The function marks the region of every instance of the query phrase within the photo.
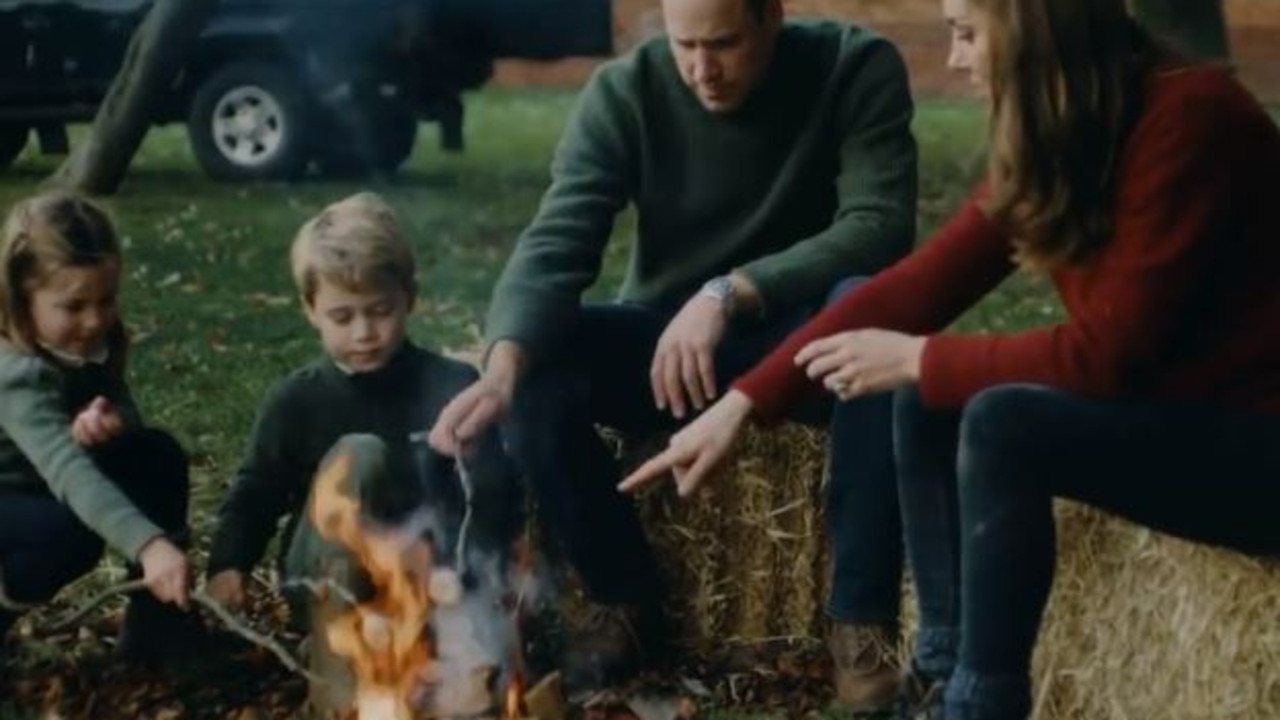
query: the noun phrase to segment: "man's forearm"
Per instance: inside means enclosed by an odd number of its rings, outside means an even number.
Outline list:
[[[484,367],[484,377],[490,381],[497,384],[510,394],[523,372],[527,359],[527,355],[523,347],[513,340],[503,339],[494,343],[487,356]]]

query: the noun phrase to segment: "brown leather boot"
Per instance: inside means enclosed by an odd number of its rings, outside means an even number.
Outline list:
[[[833,623],[828,638],[828,647],[834,662],[835,708],[856,713],[875,713],[891,710],[894,706],[897,692],[900,662],[897,630],[894,626]]]
[[[662,661],[669,641],[664,614],[656,604],[616,606],[593,605],[567,619],[566,657],[564,661],[565,683],[570,692],[601,690],[625,681]]]

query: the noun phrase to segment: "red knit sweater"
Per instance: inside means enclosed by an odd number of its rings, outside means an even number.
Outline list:
[[[733,386],[751,397],[761,418],[776,418],[800,394],[818,389],[793,362],[797,351],[810,341],[846,330],[873,327],[929,335],[922,358],[920,388],[925,404],[956,409],[984,388],[1015,382],[1036,383],[1093,396],[1132,396],[1199,400],[1280,413],[1280,130],[1250,94],[1223,70],[1196,67],[1153,75],[1144,109],[1123,153],[1113,239],[1086,266],[1058,269],[1051,276],[1068,315],[1062,324],[1015,333],[963,334],[941,331],[1013,270],[1009,240],[971,200],[920,249],[819,314]]]

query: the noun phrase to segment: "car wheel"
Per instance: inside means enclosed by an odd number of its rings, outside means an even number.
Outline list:
[[[213,178],[234,181],[294,179],[306,169],[308,143],[307,118],[307,102],[298,82],[293,75],[278,66],[266,63],[243,63],[227,66],[213,73],[201,84],[192,101],[188,119],[188,133],[193,150],[204,171]]]
[[[24,125],[17,125],[3,122],[0,126],[0,167],[8,167],[17,157],[26,146],[29,134],[29,128]]]
[[[381,112],[365,111],[338,121],[341,130],[337,137],[347,137],[347,142],[331,142],[317,146],[317,161],[325,174],[341,176],[394,173],[411,155],[417,139],[418,121],[408,109],[390,108]]]

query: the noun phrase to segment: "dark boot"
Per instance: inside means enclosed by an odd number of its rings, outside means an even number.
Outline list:
[[[124,661],[150,667],[156,667],[178,663],[185,664],[199,660],[209,647],[210,636],[196,611],[184,611],[174,605],[161,602],[145,590],[132,594],[126,608],[117,641],[116,653]]]
[[[900,677],[896,703],[898,716],[905,720],[943,720],[943,697],[946,684],[946,680],[930,677],[922,673],[912,665]]]
[[[592,605],[574,619],[568,620],[567,652],[565,662],[565,684],[572,693],[598,690],[622,683],[666,660],[669,650],[669,631],[666,617],[658,604],[653,602],[637,605],[615,606]]]

